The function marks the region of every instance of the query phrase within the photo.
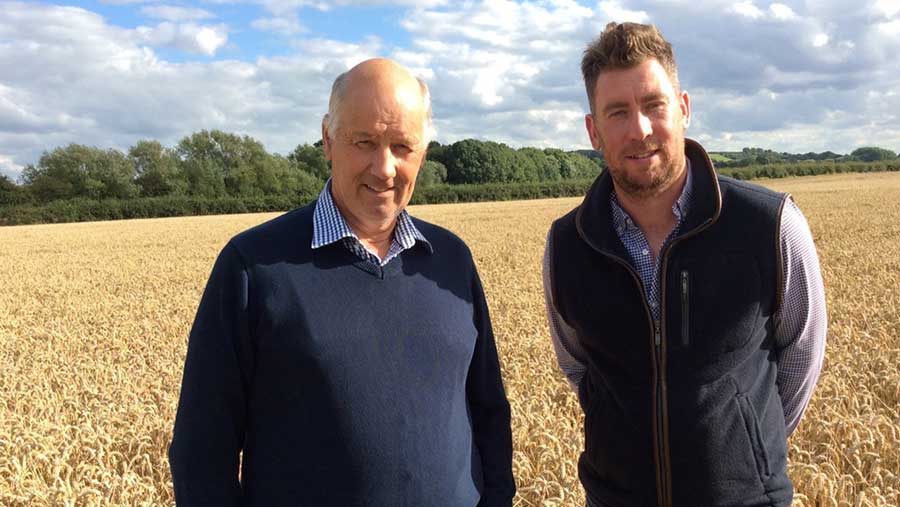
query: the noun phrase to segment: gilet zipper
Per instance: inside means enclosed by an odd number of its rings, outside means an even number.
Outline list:
[[[666,441],[667,427],[661,421],[666,405],[665,400],[666,392],[663,362],[664,358],[663,332],[660,320],[654,319],[648,303],[645,287],[638,274],[627,261],[619,257],[595,248],[596,251],[620,264],[632,277],[639,288],[641,299],[651,331],[651,352],[654,377],[653,404],[654,409],[652,419],[652,423],[654,427],[654,447],[656,451],[656,461],[657,497],[659,507],[671,506],[670,493],[668,496],[670,476],[666,469],[668,450],[663,448]]]

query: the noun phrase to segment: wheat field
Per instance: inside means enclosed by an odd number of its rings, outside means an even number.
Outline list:
[[[176,406],[189,326],[215,256],[230,236],[275,215],[262,214],[0,228],[0,506],[145,506],[174,504],[166,453]],[[767,186],[792,193],[810,222],[823,268],[829,307],[829,342],[822,378],[806,416],[790,441],[790,473],[797,489],[794,506],[899,506],[900,498],[900,173],[811,177],[763,182]],[[575,206],[579,199],[548,200],[412,207],[412,214],[455,230],[471,246],[482,277],[491,310],[508,396],[512,405],[518,506],[582,506],[584,499],[574,464],[582,445],[581,414],[575,398],[556,367],[544,315],[539,261],[550,221]]]

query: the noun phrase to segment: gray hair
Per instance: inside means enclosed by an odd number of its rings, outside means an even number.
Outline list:
[[[349,70],[337,76],[333,84],[329,100],[328,112],[322,120],[328,133],[329,137],[334,138],[339,127],[339,115],[338,113],[342,106],[346,94]],[[424,124],[422,129],[423,135],[422,143],[427,147],[433,135],[432,122],[432,112],[430,91],[424,80],[416,75],[416,79],[419,84],[425,111],[425,117]]]

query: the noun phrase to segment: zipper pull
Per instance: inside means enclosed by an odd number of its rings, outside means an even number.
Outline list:
[[[658,348],[661,344],[661,339],[660,322],[657,318],[654,321],[655,344]]]

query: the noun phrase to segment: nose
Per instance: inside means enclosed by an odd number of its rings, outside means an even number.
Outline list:
[[[652,134],[652,123],[650,118],[646,115],[639,111],[631,119],[628,126],[629,128],[628,133],[632,140],[644,140]]]
[[[382,180],[392,179],[396,174],[396,170],[397,160],[392,151],[390,146],[383,146],[378,148],[374,151],[372,162],[370,166],[370,173]]]

